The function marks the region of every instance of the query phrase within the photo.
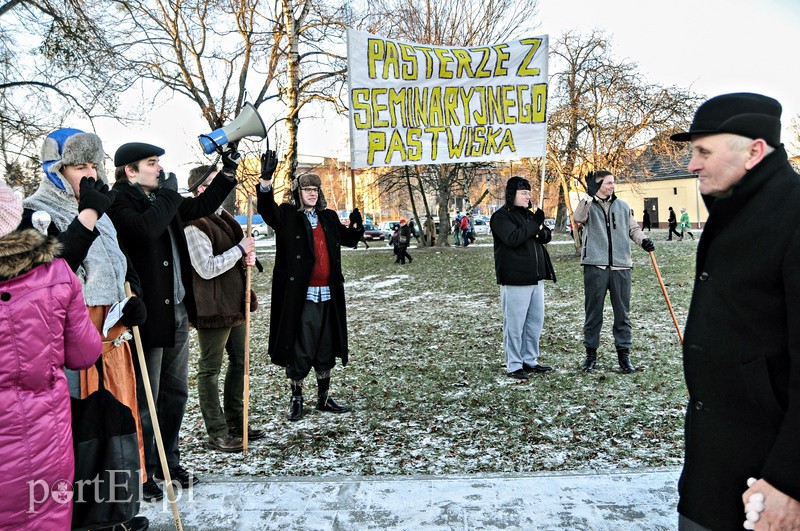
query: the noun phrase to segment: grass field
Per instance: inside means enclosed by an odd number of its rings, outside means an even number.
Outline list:
[[[350,331],[350,365],[334,369],[331,394],[354,409],[345,415],[322,414],[313,409],[316,390],[312,375],[306,382],[306,418],[293,424],[284,420],[289,400],[288,387],[281,368],[270,365],[266,352],[270,280],[274,254],[259,253],[266,270],[252,277],[262,307],[253,315],[251,339],[251,425],[268,430],[268,438],[252,442],[247,456],[209,451],[203,446],[206,436],[194,389],[196,343],[192,347],[190,401],[184,423],[182,448],[184,465],[198,473],[275,476],[453,474],[645,467],[681,464],[683,415],[686,402],[678,338],[649,258],[642,249],[633,249],[635,265],[632,290],[633,362],[641,370],[628,376],[618,372],[611,331],[611,314],[608,300],[597,370],[589,375],[577,370],[582,360],[583,289],[581,267],[570,242],[548,245],[559,281],[546,286],[546,317],[541,343],[542,361],[556,370],[521,382],[505,376],[499,289],[495,282],[491,245],[462,248],[411,249],[413,265],[395,265],[391,253],[382,246],[343,252]],[[653,231],[657,260],[680,325],[684,325],[691,293],[696,242],[665,242],[666,231]],[[490,236],[477,243],[491,243]]]

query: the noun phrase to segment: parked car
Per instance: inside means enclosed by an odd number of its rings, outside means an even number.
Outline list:
[[[385,239],[388,240],[390,239],[394,231],[399,225],[399,221],[385,221],[380,223],[379,228],[383,233]]]
[[[370,241],[383,241],[385,238],[384,232],[374,225],[375,224],[365,222],[363,225],[365,230],[364,235],[365,240]]]
[[[260,236],[266,236],[269,234],[269,230],[268,225],[264,222],[257,224],[253,224],[251,227],[251,235],[253,238],[257,238]],[[246,224],[243,228],[243,231],[246,231]]]
[[[555,229],[556,221],[556,220],[552,218],[548,218],[544,220],[544,223],[545,227],[549,228],[551,231]]]
[[[487,235],[491,233],[489,223],[486,219],[482,218],[475,217],[473,223],[473,232],[475,236]]]

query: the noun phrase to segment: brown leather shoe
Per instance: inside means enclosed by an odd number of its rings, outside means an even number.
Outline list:
[[[243,450],[243,443],[242,439],[231,434],[227,434],[220,437],[213,437],[209,436],[207,445],[212,448],[224,452],[239,452]]]
[[[264,430],[258,429],[252,427],[248,427],[248,441],[258,440],[266,437],[266,433]],[[240,427],[236,428],[229,428],[229,434],[238,438],[241,439],[243,438],[243,429]]]

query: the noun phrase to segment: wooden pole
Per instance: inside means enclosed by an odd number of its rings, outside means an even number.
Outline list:
[[[169,499],[171,505],[175,527],[177,531],[183,531],[182,525],[174,492],[168,465],[162,439],[158,420],[156,412],[155,402],[149,380],[149,377],[140,334],[139,326],[133,326],[132,329],[144,388],[148,406],[150,412],[156,444]],[[133,296],[129,282],[125,282],[124,286],[127,297]]]
[[[681,344],[683,344],[683,339],[681,330],[679,325],[677,321],[675,313],[671,305],[665,286],[656,261],[654,251],[650,251],[649,253],[651,260],[653,266],[655,271],[663,293],[666,303],[670,313],[679,338]]]
[[[248,450],[249,414],[249,398],[250,378],[249,374],[250,366],[250,320],[251,298],[252,266],[246,265],[246,272],[245,295],[245,332],[244,355],[244,384],[243,407],[243,431],[242,429],[243,454],[246,455]],[[248,194],[247,199],[247,236],[251,236],[252,216],[252,196]]]

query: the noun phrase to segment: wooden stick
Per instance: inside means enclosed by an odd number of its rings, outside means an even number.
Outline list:
[[[161,435],[159,422],[157,417],[155,404],[149,379],[139,328],[138,326],[133,326],[132,329],[134,337],[134,341],[137,353],[148,406],[151,416],[155,440],[159,456],[163,474],[167,489],[168,497],[171,505],[175,527],[177,531],[183,531],[182,525],[174,492],[168,465]],[[133,296],[129,282],[125,282],[124,286],[127,297]]]
[[[683,339],[681,330],[679,325],[674,311],[671,304],[661,275],[658,266],[656,262],[654,251],[650,251],[649,254],[664,296],[668,308],[670,313],[679,338],[681,344],[683,344]]]
[[[250,328],[251,288],[252,266],[246,265],[246,272],[245,295],[245,331],[244,354],[244,385],[243,408],[243,434],[242,438],[243,446],[243,454],[246,455],[248,450],[249,414],[249,398],[250,378],[249,374],[250,366]],[[247,237],[251,236],[252,224],[252,198],[248,193],[247,200]]]

